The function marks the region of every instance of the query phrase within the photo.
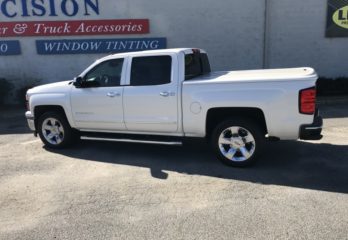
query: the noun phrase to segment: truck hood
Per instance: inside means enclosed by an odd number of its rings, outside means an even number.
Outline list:
[[[186,82],[194,81],[195,82],[199,81],[221,83],[228,81],[229,82],[238,82],[243,81],[243,82],[247,81],[251,82],[260,81],[279,81],[296,80],[294,79],[300,80],[317,79],[317,75],[314,69],[305,67],[301,68],[295,68],[277,69],[255,70],[238,71],[214,72],[198,77]]]
[[[72,85],[68,83],[72,82],[72,80],[69,81],[65,81],[53,83],[42,85],[38,86],[28,90],[27,94],[45,93],[66,93],[70,89]]]

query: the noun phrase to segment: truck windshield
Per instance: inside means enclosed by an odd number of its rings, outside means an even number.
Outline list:
[[[200,76],[211,72],[210,64],[208,58],[207,54],[203,53],[192,53],[194,54],[189,54],[185,55],[185,80],[189,80],[198,76]]]

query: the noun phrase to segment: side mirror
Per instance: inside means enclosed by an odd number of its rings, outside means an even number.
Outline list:
[[[81,88],[83,84],[83,78],[79,76],[78,78],[77,76],[74,80],[74,81],[73,85],[77,88]]]

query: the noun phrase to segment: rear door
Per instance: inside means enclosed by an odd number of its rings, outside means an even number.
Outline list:
[[[130,61],[130,69],[128,72],[128,77],[129,85],[124,87],[124,93],[123,97],[124,105],[124,118],[126,127],[128,131],[145,132],[170,133],[174,133],[178,131],[178,70],[178,61],[176,55],[165,55],[148,56],[136,57],[132,57]]]

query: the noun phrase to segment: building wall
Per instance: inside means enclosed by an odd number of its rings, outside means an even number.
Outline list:
[[[263,12],[254,10],[264,8],[262,1],[256,0],[217,1],[203,0],[194,0],[189,3],[184,0],[171,1],[155,0],[150,1],[134,0],[119,0],[115,1],[99,0],[100,10],[100,16],[92,16],[88,17],[80,16],[72,18],[62,17],[46,17],[46,21],[56,20],[107,19],[127,19],[144,18],[150,20],[150,33],[145,35],[138,35],[124,36],[118,35],[96,36],[69,36],[63,38],[70,39],[95,38],[167,37],[167,48],[182,47],[194,47],[203,48],[209,51],[213,68],[217,70],[226,69],[245,69],[260,68],[262,64],[263,18]],[[22,49],[22,54],[18,56],[0,56],[0,68],[1,76],[21,84],[35,80],[43,82],[53,82],[72,78],[77,75],[90,64],[106,54],[57,55],[40,55],[36,54],[35,40],[42,39],[59,39],[63,37],[20,37],[20,41]],[[10,21],[25,21],[29,18],[18,17]],[[43,18],[30,17],[30,21],[43,20]],[[7,38],[2,40],[10,40],[19,38]]]
[[[327,0],[290,1],[286,0],[267,0],[269,5],[266,31],[265,35],[265,0],[240,0],[228,1],[194,0],[189,1],[183,0],[170,1],[156,0],[149,1],[137,0],[99,0],[100,15],[83,16],[82,14],[71,18],[62,16],[56,17],[18,17],[10,19],[0,15],[0,21],[28,21],[43,20],[47,21],[62,20],[125,19],[145,18],[150,20],[150,33],[145,35],[138,35],[124,36],[118,35],[96,36],[68,36],[63,39],[104,38],[167,37],[167,48],[182,47],[196,47],[206,49],[209,53],[213,70],[223,70],[252,69],[266,67],[276,68],[283,67],[314,66],[320,75],[329,77],[342,76],[348,76],[345,58],[345,50],[348,43],[348,38],[331,39],[325,38],[326,12]],[[19,88],[37,80],[44,83],[70,79],[77,75],[91,63],[106,54],[56,55],[38,55],[35,46],[35,40],[42,39],[62,39],[62,37],[22,37],[20,38],[0,38],[0,40],[19,40],[21,44],[22,54],[17,56],[0,56],[0,77],[10,80]],[[264,56],[264,46],[266,50]]]
[[[325,33],[327,9],[327,0],[305,0],[307,1],[295,0],[291,1],[285,0],[269,0],[269,18],[268,20],[269,38],[267,46],[268,58],[268,66],[273,68],[284,67],[310,66],[315,68],[321,76],[331,77],[348,76],[348,63],[345,61],[348,44],[348,38],[325,38]]]

